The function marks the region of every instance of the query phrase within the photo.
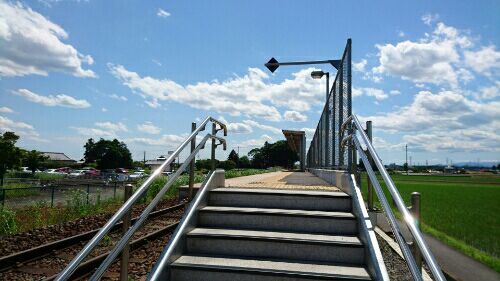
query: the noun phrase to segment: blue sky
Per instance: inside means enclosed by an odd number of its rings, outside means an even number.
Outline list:
[[[22,147],[47,151],[62,151],[76,159],[81,159],[85,140],[91,137],[118,138],[125,141],[136,159],[141,159],[145,150],[149,159],[174,148],[190,129],[190,123],[210,115],[227,121],[230,127],[229,148],[238,148],[242,154],[263,142],[283,139],[280,129],[304,129],[311,136],[318,121],[324,98],[324,80],[313,80],[309,77],[312,68],[282,67],[273,75],[262,65],[272,56],[280,60],[338,59],[341,55],[347,38],[353,39],[353,109],[364,120],[374,120],[375,144],[386,163],[404,161],[404,145],[408,144],[413,163],[444,163],[448,157],[454,161],[497,161],[500,157],[500,50],[500,22],[498,1],[335,1],[165,1],[59,1],[44,1],[0,2],[0,131],[13,130],[20,134]],[[326,66],[315,66],[331,72],[336,71]]]

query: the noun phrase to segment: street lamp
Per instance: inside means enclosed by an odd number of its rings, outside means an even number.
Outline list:
[[[329,92],[329,72],[325,72],[321,70],[319,71],[312,71],[311,73],[311,77],[314,79],[321,79],[325,74],[326,76],[326,99],[328,102]]]

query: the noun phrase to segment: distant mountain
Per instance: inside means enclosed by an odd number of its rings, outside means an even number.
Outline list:
[[[485,162],[463,162],[453,163],[453,166],[458,167],[467,167],[465,166],[472,167],[479,167],[490,168],[493,166],[499,165],[497,164],[500,162],[496,161],[487,161]]]

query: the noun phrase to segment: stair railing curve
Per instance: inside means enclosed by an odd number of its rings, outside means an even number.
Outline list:
[[[227,128],[225,124],[211,117],[207,117],[178,147],[144,182],[134,193],[107,222],[99,231],[82,249],[60,273],[55,280],[60,281],[65,280],[69,280],[77,268],[114,226],[122,218],[145,193],[153,182],[162,172],[167,166],[171,164],[180,153],[201,131],[205,130],[207,123],[211,122],[221,127],[215,131],[223,130],[225,136],[227,136]],[[150,212],[154,209],[161,199],[178,177],[186,168],[193,159],[200,149],[204,148],[206,141],[210,139],[214,139],[219,141],[219,145],[223,145],[223,149],[226,150],[226,140],[211,134],[207,134],[191,153],[178,170],[174,174],[170,176],[168,181],[143,212],[140,217],[118,242],[105,260],[91,278],[92,281],[94,277],[99,278],[113,261],[112,256],[116,257],[127,243],[135,232],[145,220]]]
[[[355,115],[351,115],[341,126],[342,135],[345,130],[351,130],[352,133],[344,138],[342,142],[345,146],[352,142],[359,154],[369,177],[374,186],[377,195],[390,224],[392,230],[401,249],[414,280],[422,280],[422,272],[418,267],[411,251],[403,236],[400,228],[393,212],[372,168],[371,164],[356,135],[357,130],[381,175],[394,201],[397,208],[402,215],[403,219],[409,230],[432,274],[435,280],[442,281],[446,279],[440,267],[425,241],[421,232],[416,225],[415,220],[406,207],[392,179],[388,173],[376,151],[365,132],[358,119]]]

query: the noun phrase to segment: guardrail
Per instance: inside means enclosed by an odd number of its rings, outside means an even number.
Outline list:
[[[212,133],[207,134],[195,148],[191,150],[190,154],[176,172],[170,176],[167,182],[157,194],[148,206],[144,210],[137,221],[129,229],[117,243],[113,249],[101,265],[91,277],[90,280],[96,280],[100,279],[106,270],[120,253],[127,244],[136,230],[140,228],[151,212],[156,206],[175,181],[195,159],[196,154],[203,148],[208,140],[212,138],[212,160],[215,160],[215,150],[217,146],[222,145],[225,151],[226,145],[225,140],[216,136],[218,130],[223,130],[226,137],[227,129],[225,124],[211,117],[207,117],[198,128],[194,129],[191,133],[165,161],[162,165],[153,172],[148,178],[112,217],[88,243],[83,248],[57,277],[56,280],[68,280],[81,262],[85,259],[120,219],[131,210],[133,206],[145,193],[154,180],[159,176],[166,166],[171,164],[184,148],[189,144],[196,141],[196,137],[200,131],[203,131],[208,123],[212,121]],[[219,141],[218,145],[215,141]],[[219,129],[216,128],[219,124]]]
[[[373,170],[371,162],[366,155],[369,153],[371,159],[378,169],[397,208],[402,215],[402,219],[409,229],[414,241],[418,247],[432,274],[435,280],[441,281],[446,279],[439,265],[430,250],[422,235],[414,218],[410,213],[404,203],[392,179],[385,168],[380,158],[375,150],[357,117],[353,114],[341,125],[341,132],[343,137],[344,132],[348,130],[349,134],[342,140],[341,144],[355,149],[359,154],[368,174],[369,178],[375,189],[377,195],[390,224],[392,230],[397,242],[401,249],[414,280],[422,280],[422,272],[417,263],[407,242],[403,236],[397,220],[379,183]],[[363,149],[356,135],[357,131],[367,149],[367,154]]]

